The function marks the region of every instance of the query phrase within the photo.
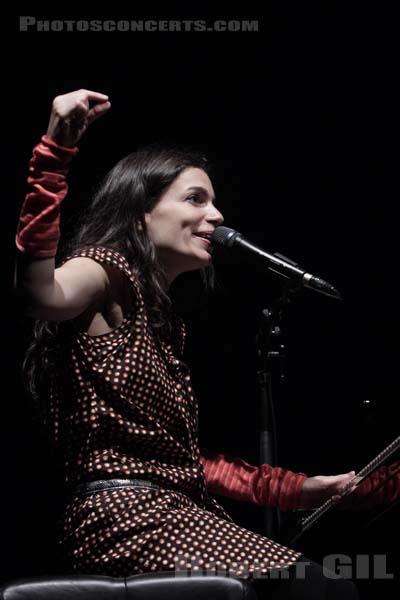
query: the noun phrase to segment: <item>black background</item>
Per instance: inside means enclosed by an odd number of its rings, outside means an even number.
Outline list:
[[[274,386],[280,466],[312,475],[337,473],[360,468],[398,434],[396,403],[398,396],[397,236],[398,168],[398,36],[389,6],[334,2],[300,3],[270,2],[263,13],[255,8],[199,9],[196,13],[175,5],[91,14],[34,13],[20,9],[19,14],[35,14],[36,18],[185,19],[258,19],[259,32],[99,33],[18,31],[18,16],[7,20],[8,41],[3,50],[5,90],[3,97],[3,200],[6,289],[11,292],[14,234],[32,148],[46,128],[52,97],[82,87],[109,94],[113,109],[86,134],[70,174],[70,193],[64,207],[66,221],[86,201],[95,182],[120,158],[143,143],[162,141],[193,145],[206,152],[214,165],[217,202],[226,223],[266,250],[281,252],[339,288],[345,300],[341,303],[308,291],[298,292],[289,305],[283,325],[287,355],[285,385]],[[215,256],[220,286],[217,293],[187,317],[189,335],[187,352],[200,405],[200,437],[202,445],[231,452],[257,465],[257,394],[255,341],[260,313],[278,293],[281,285],[262,269],[231,256]],[[59,570],[54,538],[60,473],[55,472],[51,454],[38,436],[20,380],[20,366],[29,329],[16,308],[12,295],[8,294],[3,329],[2,473],[4,486],[2,579]],[[240,524],[261,531],[261,509],[223,499],[223,503]],[[392,552],[398,520],[392,512],[366,551]],[[192,298],[199,292],[196,275],[187,277]],[[339,516],[334,528],[345,538],[345,517]]]

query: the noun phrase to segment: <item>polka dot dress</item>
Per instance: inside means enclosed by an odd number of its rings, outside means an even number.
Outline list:
[[[155,336],[148,325],[145,307],[139,286],[125,258],[113,250],[101,247],[91,247],[79,251],[68,257],[85,256],[120,269],[131,282],[135,300],[131,310],[118,328],[107,334],[92,336],[78,330],[72,321],[64,323],[60,331],[60,352],[52,373],[50,403],[54,437],[63,457],[66,483],[73,489],[79,483],[110,479],[138,479],[151,481],[160,487],[118,487],[73,496],[66,509],[62,534],[59,540],[71,558],[75,572],[122,576],[165,570],[220,573],[248,579],[276,568],[285,568],[294,563],[300,554],[235,524],[219,503],[207,494],[198,441],[197,408],[188,368],[181,360],[185,335],[183,323],[176,317],[174,334],[168,344]]]

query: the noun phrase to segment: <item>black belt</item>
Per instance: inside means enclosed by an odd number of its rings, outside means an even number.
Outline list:
[[[134,487],[160,489],[160,486],[148,480],[136,479],[110,479],[108,480],[98,480],[79,484],[73,492],[73,496],[85,496],[99,491],[113,488]]]

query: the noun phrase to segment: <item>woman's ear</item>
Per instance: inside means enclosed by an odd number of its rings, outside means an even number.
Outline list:
[[[143,226],[143,220],[145,220],[141,217],[136,217],[133,222],[133,226],[136,227],[137,231],[143,231],[144,227]]]

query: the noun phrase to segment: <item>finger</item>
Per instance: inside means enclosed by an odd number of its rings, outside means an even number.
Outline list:
[[[94,101],[105,102],[108,100],[108,95],[107,95],[97,92],[85,89],[81,91],[84,92],[87,99]]]
[[[339,491],[342,495],[346,495],[350,493],[355,489],[357,485],[357,481],[355,477],[355,472],[353,471],[349,473],[349,477],[348,481],[343,484],[339,490]]]
[[[335,486],[339,484],[347,483],[347,482],[350,478],[348,474],[337,474],[339,475],[327,476],[326,478],[326,482],[328,486]]]
[[[89,111],[89,105],[88,103],[83,101],[79,101],[76,105],[73,111],[74,114],[81,115],[87,115]]]
[[[86,106],[84,102],[79,102],[74,108],[71,112],[67,113],[64,118],[66,122],[73,123],[78,123],[87,120],[89,110],[88,106]]]
[[[90,124],[98,118],[107,112],[111,106],[111,102],[106,102],[104,103],[95,105],[90,109],[88,114],[87,117],[88,124]]]
[[[342,474],[335,476],[337,482],[338,481],[348,481],[355,476],[355,471],[350,471],[350,472]]]

